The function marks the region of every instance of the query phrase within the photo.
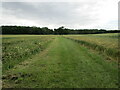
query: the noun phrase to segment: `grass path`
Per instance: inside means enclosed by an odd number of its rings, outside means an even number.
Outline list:
[[[96,54],[83,47],[71,40],[61,37],[58,36],[49,46],[48,48],[41,53],[33,56],[27,60],[18,65],[14,68],[5,73],[6,76],[4,80],[3,81],[3,87],[7,87],[32,88],[97,88],[117,88],[118,82],[117,83],[118,77],[117,72],[117,63],[104,60],[104,58],[99,55]]]

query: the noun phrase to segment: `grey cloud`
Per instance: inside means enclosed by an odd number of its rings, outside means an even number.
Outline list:
[[[95,23],[97,19],[97,16],[95,19],[95,15],[91,13],[95,10],[95,8],[97,5],[97,3],[95,2],[88,3],[84,2],[81,3],[77,2],[71,3],[73,2],[58,2],[60,3],[56,2],[37,2],[39,3],[35,2],[3,2],[2,7],[2,8],[6,10],[6,11],[3,12],[3,16],[5,14],[11,15],[10,14],[17,17],[17,18],[22,19],[29,20],[42,24],[42,22],[46,24],[46,26],[49,24],[53,24],[58,25],[58,26],[62,24],[62,25],[69,26],[76,24],[82,25],[86,25],[91,23]],[[12,12],[7,12],[7,10],[11,11]]]

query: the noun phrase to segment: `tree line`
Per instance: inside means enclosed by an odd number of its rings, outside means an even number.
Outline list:
[[[99,29],[71,29],[65,28],[62,26],[56,29],[49,29],[48,27],[44,27],[40,28],[41,27],[36,27],[22,26],[1,26],[2,30],[2,33],[0,34],[31,34],[46,35],[51,35],[49,34],[54,35],[59,35],[74,34],[93,34],[108,33],[119,33],[120,31],[120,30],[110,30],[108,31],[103,29],[97,30]]]

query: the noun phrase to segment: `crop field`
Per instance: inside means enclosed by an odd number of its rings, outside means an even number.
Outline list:
[[[114,33],[115,34],[98,34],[76,35],[2,35],[2,79],[3,83],[2,84],[3,88],[118,88],[119,84],[118,79],[118,61],[119,55],[118,38],[118,34]]]
[[[66,37],[75,41],[89,48],[91,48],[99,52],[100,53],[106,54],[110,60],[111,59],[118,60],[119,52],[120,52],[118,42],[119,42],[118,39],[118,35],[120,34],[116,33],[118,34],[114,33],[116,34],[95,34],[91,35],[93,34],[87,35],[70,35],[66,36]]]
[[[53,38],[49,38],[48,36],[43,36],[45,37],[41,36],[42,37],[36,36],[29,36],[25,35],[27,36],[22,35],[18,36],[16,35],[8,36],[10,35],[5,35],[4,37],[3,35],[2,42],[2,46],[3,44],[2,49],[3,50],[2,53],[3,69],[4,70],[2,71],[7,70],[11,68],[16,64],[19,63],[26,58],[37,53],[42,51]]]

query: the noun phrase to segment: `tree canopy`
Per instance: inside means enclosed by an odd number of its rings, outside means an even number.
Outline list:
[[[72,29],[64,28],[64,26],[62,26],[58,28],[53,30],[54,29],[49,29],[48,27],[44,27],[40,28],[41,27],[36,27],[22,26],[1,26],[2,28],[2,33],[0,34],[31,34],[46,35],[51,35],[49,34],[59,35],[74,34],[93,34],[108,33],[119,33],[120,31],[120,30],[110,30],[108,31],[103,29],[97,30],[99,29]]]

